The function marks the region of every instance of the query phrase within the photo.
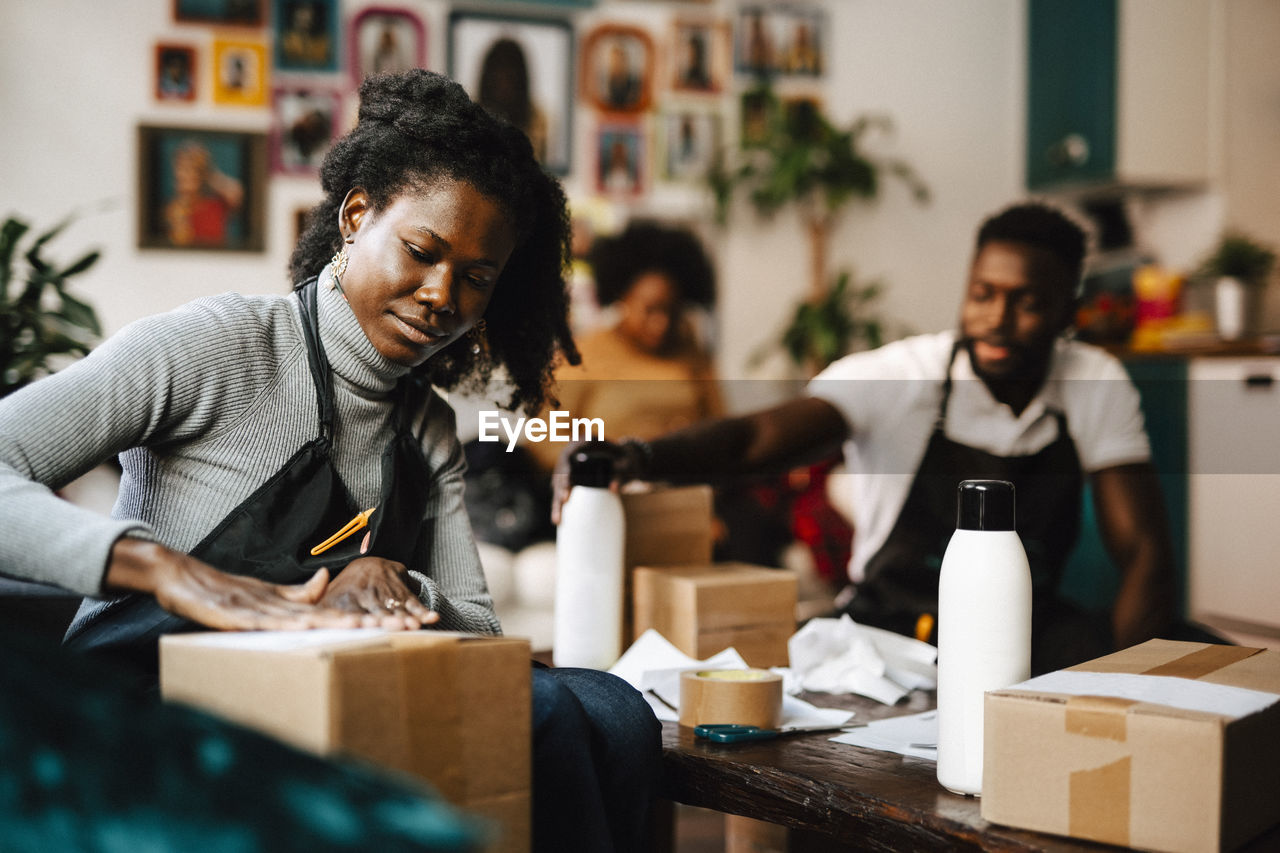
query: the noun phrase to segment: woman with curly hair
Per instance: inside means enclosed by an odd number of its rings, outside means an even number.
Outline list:
[[[577,417],[602,419],[606,437],[650,439],[724,412],[710,355],[696,337],[689,313],[692,308],[711,309],[715,302],[715,270],[697,235],[684,228],[647,220],[634,220],[619,234],[597,238],[586,255],[594,278],[597,303],[612,309],[617,319],[609,326],[587,334],[579,342],[581,365],[563,364],[556,371],[558,407]],[[564,447],[545,441],[526,445],[544,469],[551,471]]]
[[[159,635],[198,627],[261,629],[342,625],[500,633],[462,502],[463,457],[452,411],[434,389],[477,389],[500,369],[513,387],[509,406],[535,412],[543,403],[557,353],[576,362],[563,279],[570,232],[562,189],[538,165],[525,134],[474,105],[459,86],[436,74],[417,70],[364,81],[358,125],[329,151],[320,174],[326,199],[314,209],[290,262],[296,290],[281,296],[217,295],[132,324],[75,365],[3,400],[0,411],[0,571],[83,591],[87,597],[65,638],[68,647],[129,660],[153,672]],[[628,850],[639,835],[658,752],[658,724],[639,694],[618,679],[593,671],[534,669],[534,844],[544,850]],[[52,490],[118,453],[123,469],[120,496],[109,520],[59,501]]]

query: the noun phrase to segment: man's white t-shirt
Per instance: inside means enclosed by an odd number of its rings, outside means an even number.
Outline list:
[[[855,582],[862,580],[865,564],[883,546],[900,513],[938,416],[945,371],[957,336],[954,330],[900,340],[872,351],[853,354],[836,361],[810,382],[806,393],[831,403],[846,418],[852,438],[844,446],[855,533],[848,575]],[[965,348],[957,351],[950,371],[953,384],[944,433],[952,440],[1000,456],[1027,455],[1043,449],[1058,436],[1055,410],[1062,411],[1085,473],[1150,459],[1150,446],[1144,427],[1139,395],[1119,361],[1100,348],[1059,338],[1055,345],[1045,385],[1019,417],[997,400],[975,374]]]

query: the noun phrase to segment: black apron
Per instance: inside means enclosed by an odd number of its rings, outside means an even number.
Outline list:
[[[319,434],[297,451],[289,461],[228,515],[190,552],[192,556],[228,573],[252,576],[271,583],[292,584],[304,581],[322,566],[334,574],[360,556],[376,556],[410,565],[417,546],[423,513],[431,492],[432,479],[418,439],[412,434],[411,419],[424,397],[407,376],[396,389],[398,422],[395,434],[382,454],[382,492],[367,527],[314,557],[309,551],[367,508],[354,505],[330,458],[334,418],[333,378],[319,335],[316,301],[317,284],[313,278],[299,292],[308,357],[319,406]],[[162,634],[205,629],[197,624],[162,609],[151,595],[125,594],[71,626],[63,643],[70,649],[96,653],[154,674],[157,670],[158,639]],[[360,550],[367,531],[369,540],[366,552]]]
[[[1040,451],[1027,455],[1002,457],[948,439],[945,426],[952,385],[950,369],[959,345],[955,346],[949,359],[938,416],[925,452],[902,509],[884,545],[866,564],[864,577],[846,611],[857,621],[913,636],[920,615],[930,614],[936,623],[939,572],[944,552],[956,527],[957,485],[965,479],[998,479],[1014,482],[1016,493],[1016,528],[1028,557],[1033,582],[1033,619],[1051,605],[1068,557],[1079,532],[1083,483],[1080,462],[1062,411],[1054,411],[1058,436]]]

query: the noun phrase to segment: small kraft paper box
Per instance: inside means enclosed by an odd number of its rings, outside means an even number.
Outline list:
[[[681,566],[639,566],[634,573],[633,616],[633,639],[652,627],[684,653],[703,660],[733,645],[750,667],[788,666],[788,641],[796,628],[797,579],[794,572],[735,563],[723,563]]]
[[[986,694],[982,817],[995,823],[1151,850],[1190,853],[1230,850],[1280,821],[1280,651],[1153,639],[1123,651]]]
[[[195,706],[318,754],[352,756],[426,780],[441,796],[467,812],[493,821],[496,835],[488,850],[506,853],[527,853],[531,837],[531,671],[529,642],[525,639],[481,636],[429,630],[410,632],[317,630],[289,632],[216,632],[163,636],[159,645],[162,698]]]
[[[658,566],[708,564],[713,560],[713,491],[708,485],[661,487],[622,494],[625,530],[624,561],[625,567],[622,648],[628,647],[635,635],[632,629],[633,572],[637,566]]]

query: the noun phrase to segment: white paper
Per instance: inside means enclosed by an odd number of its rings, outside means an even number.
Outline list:
[[[1168,706],[1180,709],[1218,714],[1234,719],[1256,713],[1280,701],[1277,694],[1186,678],[1120,673],[1106,673],[1063,670],[1042,675],[1004,689],[1034,691],[1063,694],[1113,697]]]
[[[936,711],[900,716],[874,721],[831,738],[833,742],[892,752],[933,761],[937,760],[937,745],[938,728]]]
[[[684,654],[657,631],[650,628],[642,634],[623,655],[609,672],[625,680],[642,693],[659,720],[678,721],[680,672],[691,669],[745,669],[749,668],[739,653],[731,647],[700,662]],[[853,712],[835,709],[821,709],[792,696],[783,695],[781,729],[835,728],[845,724],[854,716]]]
[[[930,689],[936,686],[936,647],[911,638],[856,623],[846,614],[837,619],[812,619],[789,639],[789,654],[793,676],[788,683],[789,692],[855,693],[886,704],[896,704],[912,689]]]

